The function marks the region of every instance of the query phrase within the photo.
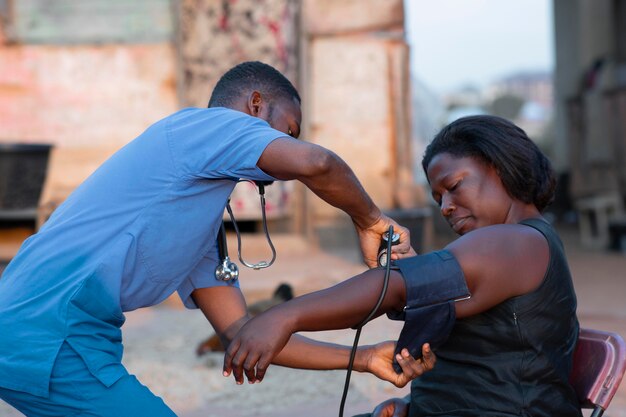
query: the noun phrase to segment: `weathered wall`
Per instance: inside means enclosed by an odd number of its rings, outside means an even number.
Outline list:
[[[393,124],[392,104],[390,100],[391,80],[386,76],[389,72],[388,45],[374,40],[331,38],[321,38],[313,41],[311,48],[312,61],[311,78],[310,139],[319,144],[335,151],[352,167],[378,204],[389,207],[392,203],[392,193],[386,191],[394,174],[391,165],[393,161]],[[321,203],[314,212],[321,215],[332,213],[333,208]]]
[[[213,87],[223,73],[240,62],[258,60],[273,66],[284,74],[298,87],[299,63],[298,49],[299,43],[298,23],[300,7],[300,0],[266,0],[261,2],[254,0],[181,0],[177,11],[179,32],[177,38],[179,95],[183,106],[206,107]],[[298,216],[297,212],[303,208],[295,208],[293,184],[277,183],[267,188],[267,214],[270,219]],[[239,184],[231,196],[231,205],[238,220],[261,220],[257,190],[247,184]]]
[[[398,32],[402,35],[404,28],[404,11],[403,2],[398,0],[304,0],[304,14],[306,31],[311,36],[321,36],[328,35],[335,36],[341,34],[355,33],[359,34],[377,32]]]
[[[610,243],[615,248],[619,247],[619,231],[626,215],[624,208],[626,201],[626,108],[626,45],[623,36],[626,32],[626,3],[620,0],[554,0],[556,58],[555,79],[555,99],[557,107],[556,125],[558,134],[557,151],[562,151],[562,160],[567,161],[570,174],[569,192],[577,209],[582,243],[586,246],[596,249],[606,249]]]
[[[89,147],[123,145],[139,134],[150,124],[175,110],[177,105],[174,77],[174,57],[172,47],[166,44],[151,45],[61,46],[39,45],[12,45],[0,48],[0,142],[41,142],[52,143],[61,147]]]
[[[303,25],[307,52],[303,59],[308,68],[306,82],[309,125],[307,139],[332,149],[348,162],[376,203],[383,209],[414,205],[411,196],[413,162],[411,157],[408,47],[404,38],[404,17],[403,4],[401,0],[385,1],[379,0],[355,1],[305,0],[303,8]],[[328,223],[341,216],[338,211],[315,198],[309,206],[314,223]]]
[[[5,0],[0,11],[3,39],[0,45],[0,142],[47,142],[62,147],[120,146],[132,139],[149,124],[178,108],[175,80],[175,56],[171,41],[173,32],[172,10],[170,0],[140,0],[133,2],[110,2],[106,0],[60,0],[53,2],[45,0]]]
[[[134,138],[153,122],[176,110],[179,106],[176,91],[176,54],[172,43],[174,22],[170,0],[140,0],[133,2],[111,2],[107,0],[60,0],[52,2],[45,0],[3,0],[0,4],[0,143],[46,143],[55,145],[48,164],[48,174],[40,197],[39,223],[112,153]]]
[[[109,0],[2,0],[7,6],[7,15],[11,17],[9,38],[19,43],[38,44],[57,44],[70,45],[74,44],[151,43],[170,42],[173,33],[172,0],[135,0],[131,1]]]
[[[139,0],[135,2],[111,2],[107,0],[60,1],[35,0],[0,0],[0,25],[4,22],[0,44],[0,142],[48,142],[58,145],[51,166],[55,171],[75,161],[73,169],[50,176],[61,192],[44,194],[59,199],[114,150],[131,140],[151,123],[185,105],[205,107],[212,89],[221,74],[243,60],[262,60],[282,71],[298,87],[303,98],[304,139],[324,145],[341,155],[352,167],[378,205],[385,209],[412,206],[412,153],[410,147],[408,49],[404,37],[403,0]],[[273,213],[292,217],[290,230],[303,231],[303,226],[339,219],[341,214],[295,183],[293,190],[282,185]],[[241,216],[253,218],[258,209],[248,197],[239,204]],[[59,150],[90,148],[59,155]],[[233,197],[235,204],[240,196],[237,191]]]
[[[205,107],[213,87],[221,75],[233,66],[243,61],[259,60],[275,67],[289,78],[298,87],[298,24],[299,0],[266,0],[261,2],[249,0],[182,0],[179,9],[180,31],[178,39],[180,54],[180,85],[182,102],[188,105]]]
[[[233,65],[244,60],[261,60],[274,66],[288,76],[299,89],[303,98],[303,139],[328,147],[344,158],[354,170],[376,202],[383,208],[412,205],[411,192],[413,185],[409,119],[408,48],[404,39],[404,13],[402,0],[269,0],[265,1],[183,0],[180,7],[180,86],[182,101],[188,105],[205,106],[209,93],[220,75]],[[293,228],[301,230],[301,224],[312,225],[325,222],[333,224],[341,213],[299,187],[294,187],[292,205]]]
[[[618,3],[612,0],[554,0],[555,16],[556,63],[555,74],[555,97],[557,109],[556,122],[557,130],[557,167],[567,166],[571,172],[571,193],[574,198],[584,198],[598,194],[615,192],[620,188],[619,179],[625,169],[616,161],[616,157],[624,158],[616,147],[623,141],[615,131],[617,122],[624,117],[616,101],[626,86],[626,78],[619,74],[626,74],[626,62],[620,59],[618,34],[625,30],[626,25],[614,16]]]

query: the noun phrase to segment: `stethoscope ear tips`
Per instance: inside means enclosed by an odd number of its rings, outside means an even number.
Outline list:
[[[215,273],[215,278],[222,281],[234,281],[238,279],[239,273],[238,267],[235,263],[231,262],[227,255],[223,260],[221,264],[216,268]]]

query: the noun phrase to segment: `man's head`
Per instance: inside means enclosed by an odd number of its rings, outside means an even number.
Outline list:
[[[269,65],[256,61],[242,63],[232,68],[223,75],[217,83],[209,100],[208,107],[224,107],[238,110],[267,121],[274,128],[295,137],[300,133],[301,112],[300,107],[301,99],[296,89],[284,75]]]

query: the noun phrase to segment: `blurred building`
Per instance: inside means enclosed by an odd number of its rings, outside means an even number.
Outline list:
[[[456,108],[482,108],[484,104],[485,98],[483,89],[480,86],[471,84],[465,84],[445,94],[443,100],[448,110],[452,110]]]
[[[505,76],[489,84],[485,90],[485,101],[490,112],[512,120],[525,131],[535,141],[545,149],[551,146],[545,142],[553,140],[551,120],[553,116],[554,100],[554,94],[552,74],[546,71],[525,71]]]
[[[547,138],[553,111],[553,86],[551,73],[544,71],[527,71],[510,74],[491,82],[484,87],[468,85],[448,93],[444,98],[447,109],[447,115],[444,120],[447,124],[461,117],[484,114],[492,114],[509,119],[524,129],[532,139],[539,143],[545,142]]]
[[[533,102],[547,109],[553,108],[553,90],[552,73],[544,71],[527,71],[508,75],[497,80],[489,85],[486,90],[485,94],[488,99],[492,99],[506,94],[515,95],[523,99],[528,102]]]
[[[54,145],[38,209],[40,224],[69,193],[112,153],[141,133],[148,125],[184,106],[206,106],[212,87],[224,71],[243,60],[261,60],[278,68],[298,87],[303,98],[303,138],[332,149],[349,163],[381,209],[414,206],[413,154],[411,148],[409,53],[404,31],[403,0],[153,0],[55,0],[0,0],[0,143]],[[268,187],[268,216],[278,221],[283,229],[316,237],[350,223],[342,212],[328,206],[297,183]],[[255,192],[237,187],[233,200],[234,211],[244,219],[260,219]]]
[[[417,182],[423,184],[427,183],[426,177],[421,165],[421,161],[426,147],[445,123],[446,111],[444,104],[440,97],[432,91],[418,78],[414,77],[412,81],[412,115],[413,154],[415,162],[414,169],[414,176]],[[430,201],[430,197],[423,196],[423,205]]]
[[[556,108],[556,162],[559,167],[569,167],[571,178],[569,190],[580,213],[582,240],[590,246],[605,247],[609,244],[616,246],[626,233],[623,208],[626,195],[626,0],[554,0],[556,55],[555,86]]]

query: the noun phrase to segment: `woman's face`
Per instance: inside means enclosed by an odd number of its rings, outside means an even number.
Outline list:
[[[440,153],[433,158],[428,166],[427,175],[432,191],[432,196],[439,206],[442,214],[453,230],[460,235],[481,227],[510,222],[511,209],[515,202],[508,194],[501,181],[495,169],[476,158],[468,157],[456,157],[448,153]]]

